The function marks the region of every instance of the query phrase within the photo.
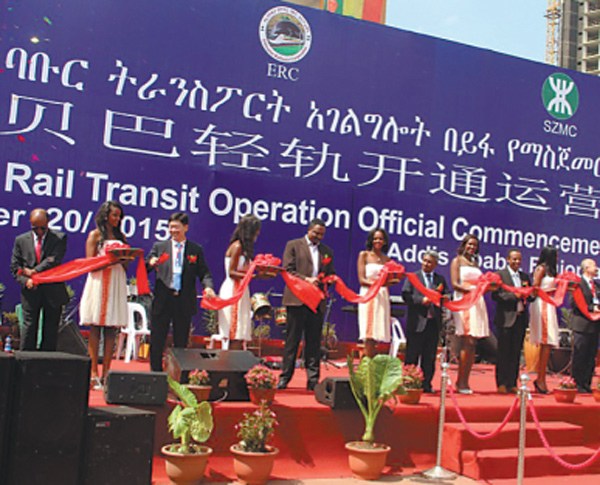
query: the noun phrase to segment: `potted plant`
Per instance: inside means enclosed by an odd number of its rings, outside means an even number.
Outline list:
[[[268,406],[267,402],[263,400],[259,405],[258,409],[250,413],[244,413],[242,420],[236,425],[237,437],[241,440],[229,448],[234,457],[234,470],[240,482],[251,485],[259,485],[267,482],[272,471],[274,459],[280,450],[268,444],[274,436],[274,429],[277,425],[276,415]]]
[[[189,484],[201,480],[204,474],[208,458],[212,453],[212,449],[200,444],[208,440],[213,430],[213,421],[211,405],[205,401],[198,403],[193,393],[183,385],[168,377],[169,388],[180,400],[169,416],[168,421],[169,429],[175,439],[179,438],[180,442],[163,446],[161,450],[165,458],[166,472],[171,481],[177,484]]]
[[[276,388],[276,378],[273,372],[263,365],[255,365],[244,376],[246,381],[249,393],[250,399],[253,404],[258,405],[264,400],[270,405],[274,399]]]
[[[573,403],[577,394],[577,387],[576,383],[573,378],[568,376],[563,378],[560,382],[558,387],[553,390],[553,393],[556,401],[562,403]]]
[[[210,376],[206,370],[193,369],[189,374],[188,379],[188,383],[186,386],[195,396],[198,402],[208,401],[212,387],[210,384]]]
[[[423,373],[420,367],[415,365],[404,365],[402,371],[402,384],[399,391],[399,398],[402,403],[409,404],[417,404],[420,400],[423,390]]]
[[[600,382],[599,380],[596,384],[596,387],[592,389],[593,396],[596,402],[600,402]]]
[[[354,475],[360,478],[368,480],[375,480],[379,478],[385,464],[387,455],[390,449],[389,445],[375,443],[374,429],[377,418],[384,404],[395,396],[397,389],[402,386],[402,364],[398,358],[383,354],[379,354],[371,358],[366,356],[362,358],[355,370],[352,357],[348,356],[347,360],[349,372],[351,390],[365,421],[365,430],[361,441],[347,442],[346,447],[349,453],[349,465]]]

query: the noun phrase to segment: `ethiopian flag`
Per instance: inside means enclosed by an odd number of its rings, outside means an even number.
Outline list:
[[[385,23],[386,0],[324,0],[323,9],[324,9],[330,12],[365,20],[367,20],[379,23]]]

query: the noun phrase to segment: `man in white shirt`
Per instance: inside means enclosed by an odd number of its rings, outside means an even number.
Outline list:
[[[582,393],[591,393],[591,383],[595,368],[595,361],[598,347],[600,322],[591,320],[585,316],[572,297],[571,305],[573,310],[571,322],[573,333],[572,375],[577,384],[578,391]],[[581,264],[581,270],[582,276],[579,286],[583,294],[589,313],[600,310],[600,301],[598,283],[594,281],[598,271],[596,262],[591,259],[584,259]]]
[[[492,298],[496,303],[496,310],[494,321],[498,338],[498,347],[496,369],[496,381],[498,394],[517,393],[517,381],[524,338],[529,320],[529,315],[527,306],[528,301],[517,297],[514,293],[501,288],[492,293]],[[520,270],[522,259],[521,252],[517,249],[510,249],[507,255],[507,267],[497,272],[504,284],[518,288],[532,285],[529,275]]]

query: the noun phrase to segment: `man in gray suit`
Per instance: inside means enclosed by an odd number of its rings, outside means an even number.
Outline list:
[[[173,336],[174,348],[187,348],[192,316],[198,312],[196,279],[199,279],[206,290],[206,297],[215,297],[212,277],[205,260],[202,247],[196,243],[186,239],[186,234],[189,228],[189,220],[187,214],[179,212],[170,216],[168,226],[171,239],[154,244],[148,256],[147,265],[149,270],[156,269],[157,274],[151,314],[152,320],[150,351],[151,371],[162,372],[162,357],[171,321],[173,325]],[[165,261],[160,260],[164,254]]]
[[[492,298],[496,303],[496,310],[494,321],[498,334],[498,347],[496,369],[496,379],[498,394],[517,393],[517,381],[520,364],[520,359],[524,338],[529,321],[528,304],[527,300],[519,298],[513,293],[501,288],[492,293]],[[520,270],[522,259],[521,252],[517,249],[510,249],[507,256],[507,267],[497,272],[503,283],[510,286],[519,287],[531,286],[531,281],[528,274]]]
[[[416,289],[407,278],[403,287],[402,294],[404,301],[408,305],[407,326],[407,342],[405,364],[420,365],[424,375],[423,390],[427,393],[433,393],[432,380],[434,376],[436,355],[442,323],[442,311],[440,307],[432,304],[430,300]],[[429,250],[423,254],[421,271],[416,272],[417,277],[425,287],[438,291],[443,295],[447,295],[449,291],[445,278],[435,271],[439,257],[437,251]]]
[[[283,303],[287,308],[287,317],[286,336],[283,360],[283,366],[278,385],[278,389],[285,389],[293,376],[298,349],[303,333],[305,342],[304,353],[305,364],[307,375],[307,390],[313,390],[320,378],[320,346],[325,307],[325,301],[321,301],[316,313],[305,305],[286,287],[283,296]],[[313,219],[309,224],[307,233],[304,237],[292,240],[287,243],[284,253],[282,265],[286,271],[312,284],[321,287],[319,278],[320,273],[327,275],[334,274],[333,253],[330,248],[321,243],[326,231],[325,222],[320,219]]]
[[[578,391],[582,393],[591,393],[591,383],[595,368],[595,361],[598,348],[600,322],[588,319],[572,299],[571,305],[573,312],[571,323],[572,327],[574,344],[572,362],[572,375],[577,384]],[[597,275],[597,265],[593,259],[584,259],[581,264],[582,277],[579,286],[582,292],[589,312],[600,311],[600,294],[598,286],[594,279]]]
[[[40,349],[44,351],[52,351],[56,350],[58,336],[58,329],[63,307],[68,301],[69,297],[64,283],[49,283],[36,286],[31,279],[33,275],[60,265],[66,251],[66,234],[48,229],[48,217],[45,210],[39,208],[33,210],[30,214],[31,230],[18,236],[15,240],[11,260],[11,271],[16,280],[21,284],[21,297],[24,325],[20,343],[20,350],[36,350],[37,346],[38,330],[41,309],[43,309],[42,339]]]

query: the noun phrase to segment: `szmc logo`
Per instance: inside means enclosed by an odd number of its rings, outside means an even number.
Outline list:
[[[547,78],[544,83],[542,89],[542,98],[545,108],[551,116],[559,120],[566,120],[572,117],[576,113],[579,103],[579,94],[578,89],[574,81],[567,75],[563,73],[554,73]]]
[[[310,26],[306,20],[300,13],[293,9],[288,7],[275,7],[266,12],[261,20],[259,28],[259,34],[262,46],[269,55],[276,60],[281,62],[288,63],[296,62],[300,60],[307,54],[311,47],[312,37]]]

